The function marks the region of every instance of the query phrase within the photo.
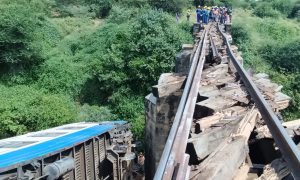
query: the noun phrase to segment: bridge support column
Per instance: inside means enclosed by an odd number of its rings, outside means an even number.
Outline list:
[[[226,25],[225,23],[225,32],[229,34],[231,34],[232,30],[232,24],[231,23],[227,23]]]
[[[191,64],[191,55],[193,51],[193,45],[189,44],[185,44],[182,46],[182,50],[176,57],[175,73],[166,73],[161,75],[157,85],[152,87],[152,93],[145,97],[145,114],[146,118],[145,135],[145,142],[148,142],[145,146],[145,178],[151,180],[153,179],[155,173],[161,157],[167,139],[176,114],[177,110],[182,94],[186,80],[186,76],[189,72]]]
[[[189,72],[190,67],[192,63],[191,60],[191,55],[193,51],[194,46],[191,44],[184,44],[183,43],[181,52],[176,55],[176,59],[175,70],[176,73],[180,73],[184,75],[187,75]]]
[[[147,96],[146,95],[145,102],[146,124],[145,130],[146,134],[145,140],[146,144],[145,151],[146,149],[145,158],[145,178],[151,180],[153,179],[155,172],[159,162],[171,127],[179,104],[182,93],[182,88],[185,80],[185,76],[175,75],[177,74],[168,73],[170,74],[163,74],[161,77],[157,86],[153,86],[153,92]]]

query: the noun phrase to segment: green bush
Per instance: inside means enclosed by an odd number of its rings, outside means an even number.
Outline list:
[[[24,6],[24,9],[31,10],[31,13],[36,13],[46,14],[50,13],[52,9],[56,4],[55,0],[29,0],[31,1],[25,0],[1,0],[1,5],[20,5]]]
[[[79,49],[75,55],[85,64],[87,65],[87,70],[91,73],[95,75],[101,85],[98,89],[101,96],[104,101],[116,91],[124,84],[126,84],[128,77],[126,74],[127,71],[125,67],[126,63],[125,59],[126,53],[130,54],[127,50],[128,46],[127,42],[129,41],[130,30],[128,24],[119,24],[121,25],[108,23],[103,26],[95,32],[89,36],[84,39],[81,43]]]
[[[140,114],[139,116],[135,118],[130,121],[131,125],[131,130],[133,133],[135,137],[135,140],[138,140],[143,142],[144,141],[145,133],[145,119],[144,114]]]
[[[96,12],[98,7],[95,7],[91,5],[70,5],[66,6],[62,6],[60,9],[60,13],[64,15],[64,16],[77,17],[96,17]]]
[[[291,40],[291,38],[295,37],[299,34],[298,30],[299,31],[295,25],[292,25],[285,22],[287,21],[282,20],[278,20],[270,18],[267,18],[257,22],[255,26],[257,31],[262,34],[268,37],[273,40],[283,42],[281,41]]]
[[[143,96],[135,96],[129,89],[121,88],[120,88],[118,92],[116,92],[111,96],[109,100],[111,104],[110,106],[113,112],[118,115],[118,118],[121,119],[129,121],[131,124],[131,130],[135,136],[135,139],[139,140],[143,140],[144,138],[144,127],[145,123],[144,110],[144,106],[143,102],[144,100]]]
[[[232,6],[237,7],[240,5],[241,1],[239,0],[218,0],[221,2],[217,4],[228,7],[234,7]]]
[[[143,107],[144,96],[156,82],[162,72],[170,72],[174,65],[175,54],[181,47],[182,43],[192,42],[191,29],[191,24],[185,23],[177,24],[173,16],[160,10],[151,9],[145,0],[128,0],[134,7],[123,6],[124,2],[97,0],[56,0],[54,4],[49,3],[55,1],[47,0],[50,11],[46,13],[45,7],[36,0],[20,0],[21,4],[17,4],[17,0],[13,0],[14,3],[8,3],[1,6],[0,28],[0,43],[7,49],[1,48],[0,57],[14,63],[10,68],[19,73],[5,73],[0,76],[0,83],[11,87],[0,85],[1,92],[0,99],[4,102],[0,109],[0,123],[1,137],[14,135],[29,131],[33,131],[79,120],[86,121],[94,121],[114,119],[124,119],[130,121],[136,137],[142,140],[144,128]],[[180,11],[185,1],[174,0],[166,2],[165,10],[173,12]],[[100,22],[89,17],[96,17],[95,12],[103,13],[109,11],[109,15],[103,26],[94,25],[94,21]],[[100,11],[101,2],[114,3],[119,5]],[[23,62],[30,66],[30,71],[22,71]],[[73,101],[79,102],[77,110]],[[38,10],[29,9],[31,5]],[[19,85],[21,84],[30,85],[30,87]],[[47,17],[49,12],[53,18]],[[35,2],[34,6],[28,2]],[[101,4],[106,8],[108,4]],[[4,72],[2,65],[0,71]],[[79,116],[75,111],[79,110]],[[157,7],[157,3],[152,5]],[[63,16],[69,17],[59,18]]]
[[[192,23],[187,21],[184,21],[179,24],[179,28],[183,30],[188,33],[191,33],[192,35],[193,31],[193,24]]]
[[[248,28],[249,27],[247,27],[242,24],[237,23],[233,23],[232,28],[232,35],[233,39],[236,44],[241,45],[244,43],[248,43],[251,42],[251,37],[250,32]]]
[[[136,96],[132,94],[135,94],[129,89],[123,88],[119,88],[119,90],[112,95],[109,99],[110,105],[114,114],[117,114],[120,119],[125,119],[130,121],[130,120],[135,118],[144,113],[143,112],[144,107],[143,106],[143,102],[144,98],[140,96]]]
[[[7,86],[22,85],[27,85],[31,84],[36,81],[38,76],[37,73],[37,67],[31,69],[27,71],[13,72],[6,72],[6,67],[2,67],[4,66],[0,67],[0,72],[3,73],[0,77],[0,84],[7,85]]]
[[[46,94],[41,91],[35,89],[30,87],[25,86],[21,86],[7,87],[0,84],[0,92],[1,90],[0,99],[1,102],[0,107],[0,138],[24,133],[30,131],[34,131],[47,128],[56,126],[67,123],[74,122],[76,119],[76,109],[72,101],[67,97],[62,95]]]
[[[32,42],[34,38],[31,33],[33,32],[38,25],[37,23],[39,20],[37,15],[32,13],[29,9],[25,8],[21,5],[13,4],[7,5],[1,5],[0,10],[0,54],[0,58],[1,62],[6,64],[15,63],[30,64],[34,64],[40,61],[39,53],[40,49],[35,49]]]
[[[98,3],[99,8],[97,14],[97,16],[103,18],[109,15],[109,13],[112,7],[111,1],[109,0],[99,0],[99,5]]]
[[[289,96],[291,97],[290,103],[288,108],[283,111],[284,119],[285,121],[296,120],[294,119],[299,119],[300,115],[299,106],[300,108],[300,85],[299,87],[300,74],[298,73],[289,73],[283,70],[279,70],[275,71],[273,70],[269,72],[269,73],[272,80],[282,85],[283,85],[283,92]]]
[[[162,12],[148,9],[137,11],[136,16],[131,19],[120,24],[108,23],[99,29],[94,33],[81,42],[79,50],[75,56],[85,54],[85,60],[90,59],[88,65],[98,78],[102,85],[99,89],[101,94],[106,98],[110,96],[122,86],[129,87],[135,94],[144,94],[158,78],[161,72],[169,71],[172,69],[176,52],[180,49],[182,43],[187,42],[191,40],[191,35],[178,27],[173,18]],[[112,22],[118,22],[118,19],[113,17]],[[123,15],[119,18],[123,19]]]
[[[291,97],[291,101],[290,106],[287,110],[284,111],[284,113],[287,118],[287,120],[294,120],[299,118],[300,117],[300,113],[299,109],[300,105],[300,88],[299,84],[300,80],[300,74],[299,73],[291,75],[292,78],[287,81],[285,81],[289,83],[285,84],[284,91]]]
[[[90,76],[86,72],[84,64],[80,63],[74,63],[70,58],[65,56],[61,56],[47,61],[43,64],[39,70],[39,78],[36,84],[39,88],[43,88],[52,93],[64,93],[70,95],[76,99],[80,93],[83,86],[87,80]]]
[[[288,17],[293,11],[293,9],[295,5],[295,1],[293,0],[263,0],[265,1],[260,1],[253,3],[254,10],[254,14],[260,17],[272,17],[276,18],[280,16]]]
[[[246,8],[250,7],[250,3],[248,2],[237,0],[211,0],[207,1],[204,1],[204,5],[207,6],[218,6],[235,7],[248,7]],[[198,6],[200,1],[198,0],[194,0],[194,5]]]
[[[74,17],[96,17],[103,18],[107,16],[112,7],[112,1],[110,0],[79,0],[75,1],[61,0],[56,0],[56,11],[58,11],[60,15],[60,17],[65,17],[69,16]]]
[[[154,7],[158,9],[161,9],[167,12],[174,13],[179,13],[183,10],[182,9],[186,7],[187,3],[187,1],[183,0],[169,0],[165,1],[159,0],[149,0],[149,4]]]
[[[2,69],[2,73],[9,72],[19,72],[25,69],[29,69],[36,65],[37,65],[44,61],[45,54],[51,47],[55,46],[60,37],[56,29],[52,25],[45,17],[43,14],[41,14],[39,9],[34,9],[34,6],[30,3],[26,1],[25,2],[21,1],[20,3],[7,3],[1,4],[0,9],[0,61],[3,65]]]
[[[144,7],[148,5],[148,1],[150,0],[126,0],[118,1],[116,0],[117,3],[116,4],[129,8],[136,7],[140,7],[138,8]]]
[[[300,1],[297,1],[294,6],[289,16],[289,18],[295,18],[299,20],[300,20]]]
[[[138,96],[143,97],[157,80],[159,76],[162,72],[170,72],[173,66],[175,54],[180,48],[182,43],[191,41],[190,25],[186,24],[176,24],[174,18],[162,12],[149,9],[128,9],[124,13],[130,15],[127,19],[122,14],[118,14],[119,10],[124,8],[114,7],[108,19],[106,24],[84,39],[79,45],[79,50],[75,53],[75,57],[80,55],[86,59],[82,62],[87,62],[89,71],[93,72],[99,81],[98,91],[103,104],[108,104],[112,111],[118,118],[128,120],[132,123],[136,137],[142,137],[143,127],[143,118],[143,98],[138,98]]]
[[[255,8],[253,12],[255,15],[262,18],[267,17],[278,18],[280,16],[280,12],[279,12],[272,7],[270,3],[261,3],[256,7]]]
[[[191,34],[179,28],[172,17],[164,13],[152,10],[147,10],[139,13],[136,20],[132,24],[131,42],[129,42],[129,52],[132,52],[126,58],[128,62],[129,84],[131,84],[131,88],[138,90],[134,92],[145,92],[155,83],[162,72],[170,72],[174,64],[174,58],[177,52],[180,48],[182,44],[191,41]],[[139,90],[135,88],[139,86]]]
[[[140,10],[139,8],[126,8],[119,6],[113,6],[110,12],[110,14],[107,21],[111,23],[121,24],[129,21],[136,17]]]
[[[286,17],[290,14],[291,14],[294,4],[294,1],[292,0],[273,0],[271,1],[272,3],[272,7],[276,10],[278,11]]]
[[[112,114],[111,110],[107,107],[103,106],[99,107],[100,106],[91,106],[87,104],[85,104],[80,108],[79,119],[80,121],[91,122],[95,122],[108,121],[116,119],[116,116]]]
[[[272,65],[273,63],[273,67],[277,68],[277,70],[283,70],[289,73],[296,73],[300,72],[300,61],[299,63],[300,55],[300,39],[295,40],[282,45],[278,46],[278,44],[274,44],[270,46],[268,46],[262,50],[262,53],[265,52],[265,54],[263,54],[263,57],[268,60]]]
[[[92,59],[89,53],[83,53],[83,48],[88,49],[90,45],[86,45],[86,47],[81,47],[81,39],[84,39],[89,36],[92,31],[86,27],[78,27],[76,22],[74,23],[73,18],[65,18],[61,23],[71,20],[71,26],[73,26],[73,22],[75,27],[61,27],[62,34],[71,33],[63,39],[57,46],[47,53],[46,61],[36,70],[37,78],[35,85],[48,91],[54,93],[63,93],[67,94],[77,100],[84,99],[87,93],[82,92],[83,88],[85,88],[87,81],[92,78],[92,74],[91,69],[88,68],[89,64]],[[79,29],[72,33],[72,29],[76,29],[76,25]],[[93,26],[86,22],[85,23],[86,26]],[[93,89],[97,92],[97,87]],[[62,32],[64,31],[70,31],[68,32]],[[85,30],[84,33],[81,31]],[[96,66],[92,68],[96,68]]]
[[[81,34],[88,33],[89,33],[89,29],[94,26],[93,23],[93,22],[90,18],[86,17],[65,17],[63,18],[54,18],[50,19],[50,21],[57,30],[59,33],[61,37],[65,37],[69,35],[68,39],[75,38],[80,38]],[[62,39],[63,40],[59,43],[61,44],[64,44],[66,40]]]

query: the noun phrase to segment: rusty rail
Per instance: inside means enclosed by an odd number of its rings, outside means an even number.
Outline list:
[[[188,163],[189,159],[189,155],[185,154],[189,132],[191,127],[193,115],[194,110],[197,97],[197,89],[199,88],[202,71],[205,59],[205,54],[206,42],[208,31],[204,30],[202,34],[196,51],[193,56],[193,60],[183,94],[181,98],[179,106],[172,126],[167,140],[165,146],[160,162],[154,177],[155,180],[168,179],[174,178],[179,179],[187,179],[189,175],[189,168]]]
[[[227,51],[230,57],[232,62],[236,69],[238,73],[241,77],[243,82],[247,88],[247,90],[251,96],[260,112],[264,121],[265,121],[275,141],[279,148],[293,175],[295,179],[300,179],[300,152],[298,148],[292,140],[280,122],[280,121],[262,95],[248,74],[236,58],[233,52],[230,47],[230,44],[227,37],[221,30],[218,24],[218,29],[221,34],[225,40],[227,47]]]
[[[212,49],[213,59],[220,60],[221,60],[221,57],[216,46],[214,41],[213,40],[211,36],[210,39]]]

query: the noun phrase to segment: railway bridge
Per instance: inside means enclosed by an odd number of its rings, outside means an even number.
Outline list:
[[[221,25],[214,22],[204,27],[199,24],[194,24],[194,33],[195,41],[193,45],[186,44],[182,46],[182,51],[176,58],[175,73],[168,73],[162,74],[157,85],[152,87],[152,93],[145,97],[145,115],[146,119],[145,136],[145,165],[143,169],[143,158],[138,159],[133,151],[135,147],[129,125],[124,121],[117,121],[97,123],[76,123],[10,138],[0,140],[0,180],[36,180],[40,179],[51,180],[57,179],[66,180],[98,180],[111,179],[116,180],[145,179],[166,180],[175,179],[179,180],[190,179],[233,179],[237,180],[256,179],[260,180],[269,179],[300,179],[300,121],[283,122],[280,111],[288,107],[290,98],[281,92],[282,86],[272,82],[266,74],[246,71],[243,66],[243,60],[237,46],[231,45],[230,25]],[[145,169],[145,177],[141,176]]]
[[[256,74],[250,71],[246,71],[243,66],[243,60],[237,47],[231,44],[230,25],[223,25],[212,23],[202,28],[197,23],[194,28],[195,45],[183,45],[182,52],[177,58],[175,73],[162,74],[157,85],[153,86],[152,93],[147,96],[145,105],[146,113],[146,179],[239,179],[300,179],[300,161],[299,142],[299,120],[292,123],[283,123],[280,111],[288,107],[290,98],[281,92],[282,86],[271,82],[267,74],[262,73]]]

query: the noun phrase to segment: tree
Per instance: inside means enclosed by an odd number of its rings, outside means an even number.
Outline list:
[[[33,0],[30,4],[28,1],[21,1],[19,2],[11,2],[3,1],[0,7],[0,62],[7,69],[4,69],[2,65],[2,70],[19,72],[21,70],[31,68],[31,67],[41,63],[44,59],[43,55],[43,51],[48,51],[44,49],[54,43],[55,39],[59,39],[59,35],[55,28],[51,28],[51,23],[48,23],[45,17],[41,12],[40,6],[35,4]]]
[[[276,45],[274,45],[270,51],[271,53],[264,57],[269,60],[269,62],[273,64],[273,67],[277,67],[280,70],[284,70],[285,72],[292,73],[299,73],[300,71],[300,60],[299,62],[300,56],[300,42],[299,38],[294,40],[280,46]]]
[[[263,3],[258,4],[255,8],[253,13],[257,16],[262,18],[266,17],[270,17],[277,18],[280,16],[280,12],[279,12],[272,7],[270,3],[265,2],[261,2]]]
[[[35,64],[40,58],[38,57],[40,49],[38,47],[34,47],[33,40],[32,33],[38,25],[37,22],[39,21],[38,16],[30,11],[30,8],[26,7],[16,4],[10,4],[8,5],[1,5],[0,10],[0,62],[7,64]]]
[[[294,6],[289,16],[289,18],[297,18],[299,22],[300,20],[300,1],[298,0],[294,5]]]
[[[164,0],[166,1],[158,0],[149,0],[149,4],[154,7],[158,9],[161,9],[168,12],[173,13],[180,13],[184,7],[186,7],[188,1],[184,0]]]

